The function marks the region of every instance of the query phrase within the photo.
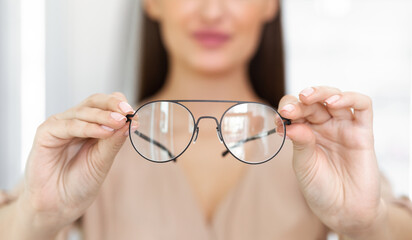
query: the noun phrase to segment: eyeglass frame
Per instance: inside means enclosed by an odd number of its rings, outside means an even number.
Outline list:
[[[224,100],[155,100],[153,101],[149,101],[138,107],[136,111],[132,114],[126,115],[126,123],[129,122],[129,139],[133,147],[137,153],[145,159],[152,162],[157,163],[164,163],[172,161],[176,163],[178,157],[179,157],[185,152],[192,142],[196,142],[199,133],[199,129],[198,125],[201,119],[214,119],[217,125],[216,129],[217,131],[219,141],[224,144],[226,150],[222,154],[223,158],[229,153],[235,158],[240,161],[247,164],[254,165],[262,164],[274,158],[280,151],[282,149],[286,139],[286,125],[292,125],[291,119],[285,118],[273,107],[267,104],[258,102],[248,101]],[[223,137],[221,130],[221,125],[223,118],[227,112],[235,106],[248,103],[259,104],[272,108],[278,115],[281,119],[283,123],[283,138],[282,143],[279,148],[277,152],[271,157],[261,162],[248,162],[241,159],[236,156],[232,152],[226,144]],[[157,103],[160,102],[165,102],[174,103],[179,105],[185,108],[189,113],[193,120],[194,125],[191,138],[187,145],[181,153],[171,159],[164,161],[156,161],[148,158],[139,152],[133,142],[131,132],[131,126],[133,118],[139,110],[149,104]],[[201,116],[196,119],[191,111],[183,104],[181,104],[186,102],[195,103],[235,103],[226,109],[222,114],[219,123],[216,117],[212,116]],[[138,135],[147,141],[153,143],[164,150],[168,152],[169,156],[171,155],[170,151],[160,143],[153,139],[151,139],[147,136],[143,134],[138,134],[136,129],[134,133]],[[269,129],[266,136],[271,134]],[[241,140],[246,142],[253,139],[248,140]],[[196,137],[193,141],[193,139],[196,132]]]

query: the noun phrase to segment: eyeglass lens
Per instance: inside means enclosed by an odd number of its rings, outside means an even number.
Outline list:
[[[273,108],[259,103],[243,103],[231,107],[224,115],[222,119],[221,126],[222,137],[227,148],[237,159],[251,163],[259,163],[270,159],[275,156],[282,146],[284,141],[283,135],[275,133],[283,132],[283,130],[278,132],[276,123],[279,122],[280,116]]]
[[[237,159],[247,163],[259,163],[264,162],[274,157],[280,150],[284,142],[284,135],[283,137],[284,127],[283,122],[280,116],[272,107],[258,103],[240,103],[229,108],[223,115],[219,124],[220,129],[223,142],[230,153]],[[140,155],[149,160],[157,162],[163,162],[175,159],[183,153],[190,144],[193,139],[196,122],[191,112],[182,104],[175,102],[160,102],[149,103],[143,106],[137,111],[139,127],[130,137],[133,146]]]

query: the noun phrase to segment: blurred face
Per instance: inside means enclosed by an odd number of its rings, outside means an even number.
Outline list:
[[[262,28],[265,23],[275,17],[278,9],[278,0],[145,0],[145,9],[149,16],[160,23],[162,36],[164,43],[172,61],[178,61],[186,66],[198,71],[209,73],[215,73],[224,72],[240,66],[246,66],[254,54],[259,43]]]

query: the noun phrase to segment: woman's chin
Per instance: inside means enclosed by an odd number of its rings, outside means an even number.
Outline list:
[[[195,70],[206,75],[220,75],[229,73],[233,68],[234,70],[234,64],[230,64],[226,61],[222,61],[221,59],[212,60],[208,59],[206,60],[202,60],[198,59],[192,66],[193,66]]]

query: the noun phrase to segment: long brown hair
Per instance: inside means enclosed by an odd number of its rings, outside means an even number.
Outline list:
[[[262,35],[260,44],[256,52],[249,65],[249,76],[253,87],[258,96],[274,106],[276,106],[285,92],[284,60],[282,34],[281,21],[281,16],[279,12],[277,16],[270,22],[266,23],[262,31]],[[138,98],[139,102],[155,94],[163,85],[166,79],[169,65],[168,60],[167,53],[162,41],[159,23],[152,20],[143,12],[142,40],[140,62],[140,84],[138,84]]]

